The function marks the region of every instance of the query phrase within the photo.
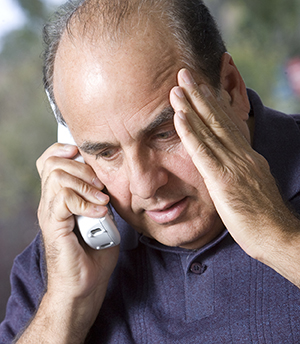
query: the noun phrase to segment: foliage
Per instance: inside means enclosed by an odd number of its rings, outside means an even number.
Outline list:
[[[277,108],[287,112],[299,111],[299,101],[289,88],[288,81],[285,74],[285,66],[289,59],[295,56],[300,56],[300,5],[298,0],[286,0],[288,1],[275,0],[271,2],[256,0],[222,0],[220,6],[215,6],[215,13],[221,24],[229,51],[233,56],[236,63],[245,81],[247,86],[256,90],[268,106]],[[210,0],[214,3],[218,3],[220,1]]]

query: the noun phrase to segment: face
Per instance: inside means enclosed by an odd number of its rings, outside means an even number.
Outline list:
[[[64,36],[59,49],[55,63],[54,82],[54,92],[57,103],[76,141],[85,160],[94,170],[106,187],[111,198],[111,203],[120,215],[139,232],[169,246],[177,246],[194,249],[202,246],[211,240],[222,230],[223,226],[216,212],[201,176],[190,159],[174,129],[173,120],[173,112],[169,102],[169,93],[172,87],[176,85],[176,75],[183,66],[170,39],[159,37],[155,30],[150,30],[142,37],[138,37],[133,41],[129,40],[113,54],[84,42]]]

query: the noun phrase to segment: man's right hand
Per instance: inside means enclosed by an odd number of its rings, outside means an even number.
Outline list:
[[[78,239],[73,230],[75,225],[74,214],[95,218],[102,217],[107,213],[106,205],[110,198],[101,191],[104,187],[90,166],[71,159],[79,152],[76,146],[56,144],[47,149],[37,162],[37,168],[41,177],[42,193],[38,213],[39,222],[44,240],[48,279],[47,290],[35,317],[20,339],[17,343],[31,343],[40,342],[44,332],[47,343],[81,343],[95,320],[104,299],[109,279],[117,262],[119,249],[115,247],[99,251],[92,249]],[[37,341],[31,336],[35,333]]]

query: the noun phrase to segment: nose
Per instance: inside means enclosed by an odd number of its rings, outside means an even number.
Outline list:
[[[155,196],[158,189],[167,184],[168,180],[168,173],[166,169],[161,162],[162,161],[159,156],[154,153],[149,153],[142,152],[133,155],[127,159],[127,169],[128,177],[130,185],[130,191],[132,195],[137,196],[143,199],[148,199]]]

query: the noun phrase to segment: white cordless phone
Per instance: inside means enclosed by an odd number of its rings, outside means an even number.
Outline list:
[[[82,216],[75,216],[78,227],[81,234],[85,242],[91,247],[98,250],[118,245],[120,242],[120,235],[118,231],[114,222],[112,213],[108,205],[108,212],[105,217],[94,219],[96,218],[89,218]],[[58,124],[58,142],[60,143],[76,145],[76,144],[68,128],[62,124]],[[84,163],[82,156],[78,154],[74,159],[82,163]]]

